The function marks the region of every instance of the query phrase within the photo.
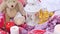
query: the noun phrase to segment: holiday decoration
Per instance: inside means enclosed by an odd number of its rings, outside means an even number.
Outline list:
[[[6,30],[10,32],[10,29],[13,25],[14,27],[14,22],[7,22],[6,25]]]
[[[48,12],[47,10],[39,9],[41,10],[37,13],[40,21],[39,22],[38,24],[41,24],[47,21],[54,13],[55,12]]]
[[[1,29],[4,25],[5,19],[5,15],[2,13],[0,13],[0,27]]]

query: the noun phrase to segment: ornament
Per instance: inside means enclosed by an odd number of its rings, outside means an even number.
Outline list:
[[[46,10],[43,11],[41,8],[38,14],[37,12],[39,19],[38,25],[39,24],[45,23],[52,15],[53,17],[54,12],[49,12]]]
[[[10,32],[10,29],[13,25],[14,27],[14,22],[7,22],[6,25],[6,30]]]

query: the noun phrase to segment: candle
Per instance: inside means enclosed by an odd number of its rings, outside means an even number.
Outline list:
[[[12,26],[10,29],[10,34],[19,34],[19,27],[17,26]]]
[[[54,34],[60,34],[60,24],[59,24],[55,26],[54,30]]]

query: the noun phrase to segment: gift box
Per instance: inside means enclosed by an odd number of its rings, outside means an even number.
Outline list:
[[[0,27],[1,29],[4,25],[5,19],[5,14],[4,13],[0,13]]]

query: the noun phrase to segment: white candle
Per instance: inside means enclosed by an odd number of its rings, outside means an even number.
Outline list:
[[[19,27],[17,26],[12,26],[10,29],[10,34],[19,34]]]
[[[59,24],[55,26],[54,30],[54,34],[60,34],[60,24]]]

